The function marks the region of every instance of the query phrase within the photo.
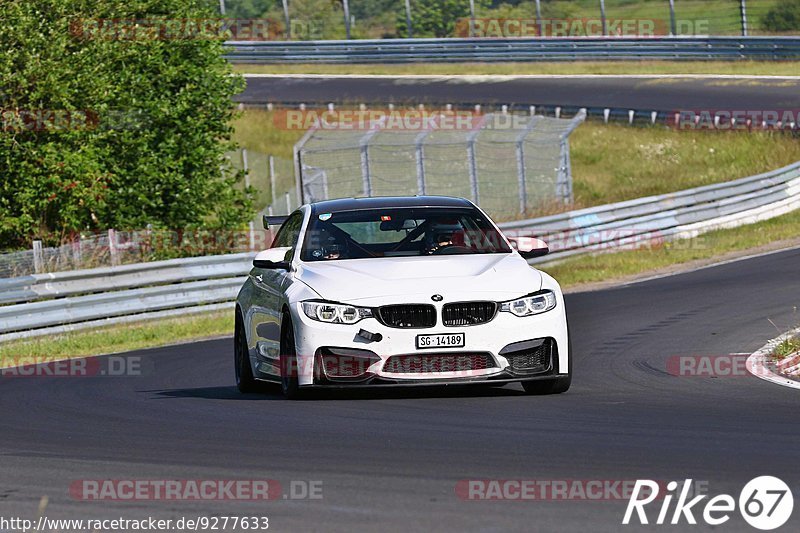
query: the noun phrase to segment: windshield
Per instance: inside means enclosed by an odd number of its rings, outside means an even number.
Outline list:
[[[470,208],[390,208],[382,209],[320,213],[312,216],[304,241],[301,257],[302,261],[319,261],[368,258],[437,255],[457,255],[499,253],[511,253],[510,249],[500,234],[480,211]]]

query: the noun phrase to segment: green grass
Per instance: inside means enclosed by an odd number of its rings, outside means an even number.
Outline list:
[[[598,74],[696,74],[796,76],[800,75],[800,61],[775,62],[731,61],[696,62],[688,61],[597,61],[593,62],[558,62],[526,63],[522,62],[482,63],[467,62],[463,63],[367,64],[353,65],[325,64],[285,64],[275,65],[253,64],[235,64],[234,70],[241,73],[288,74],[372,74],[397,75],[456,75],[461,74],[484,75],[575,75]]]
[[[196,339],[230,334],[233,330],[233,311],[225,311],[145,322],[105,327],[89,331],[78,331],[40,338],[16,341],[0,344],[0,368],[15,364],[24,364],[35,358],[45,357],[54,359],[79,357],[116,352],[124,352]]]
[[[779,360],[784,358],[796,352],[800,351],[800,338],[794,337],[784,341],[777,346],[773,351],[772,355],[774,359]]]
[[[306,132],[295,130],[289,130],[282,128],[279,113],[255,109],[249,109],[242,112],[233,122],[235,130],[234,138],[242,147],[258,152],[271,154],[275,156],[289,159],[293,157],[293,146],[302,136]]]
[[[716,230],[691,239],[668,242],[661,246],[650,249],[642,249],[577,257],[541,267],[545,271],[554,276],[565,287],[624,278],[696,261],[706,260],[745,250],[757,251],[766,244],[786,240],[797,239],[800,234],[800,210],[768,220],[736,228]]]
[[[677,131],[664,127],[647,127],[633,128],[623,125],[588,122],[577,128],[570,138],[575,199],[576,207],[593,206],[646,196],[666,193],[704,185],[728,181],[782,167],[800,160],[800,142],[785,134],[762,132],[755,133],[725,132]]]

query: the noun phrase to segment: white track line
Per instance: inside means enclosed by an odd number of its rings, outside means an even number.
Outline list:
[[[451,75],[441,74],[422,74],[418,75],[398,74],[276,74],[257,74],[241,73],[246,78],[277,78],[320,79],[337,78],[346,79],[402,79],[411,80],[415,79],[428,80],[446,79],[470,81],[502,81],[520,79],[665,79],[754,80],[777,80],[800,81],[800,76],[743,75],[701,74],[596,74],[578,75],[536,74],[504,75],[498,74],[485,75],[469,74],[455,74]]]
[[[800,334],[800,327],[787,333],[769,341],[765,346],[749,356],[746,362],[746,367],[749,372],[759,378],[783,386],[796,389],[800,389],[800,382],[789,379],[768,369],[766,363],[767,357],[779,343]]]

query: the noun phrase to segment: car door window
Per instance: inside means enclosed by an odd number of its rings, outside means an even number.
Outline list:
[[[291,215],[281,227],[272,245],[272,248],[284,247],[288,247],[292,249],[292,253],[288,257],[292,257],[298,241],[303,218],[302,213],[298,211]]]

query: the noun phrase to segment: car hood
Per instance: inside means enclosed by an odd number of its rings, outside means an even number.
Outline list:
[[[464,255],[363,259],[302,263],[296,271],[296,276],[326,300],[341,302],[356,302],[368,306],[409,302],[430,302],[433,294],[443,295],[443,302],[479,299],[488,299],[499,301],[511,299],[539,290],[542,284],[541,274],[516,253],[508,254]]]

